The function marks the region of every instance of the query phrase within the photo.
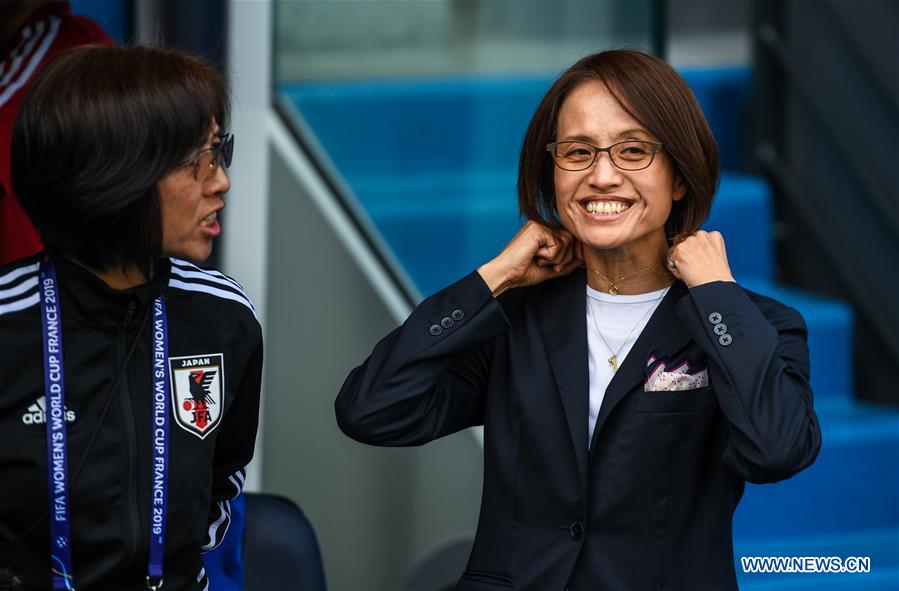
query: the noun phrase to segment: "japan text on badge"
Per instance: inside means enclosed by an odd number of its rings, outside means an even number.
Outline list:
[[[224,395],[224,368],[223,353],[169,358],[172,389],[173,412],[177,423],[181,428],[203,439],[215,430],[222,418]]]

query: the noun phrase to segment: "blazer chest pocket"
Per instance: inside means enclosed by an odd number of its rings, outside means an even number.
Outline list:
[[[716,405],[716,399],[712,386],[687,390],[673,391],[638,391],[637,413],[669,413],[699,411],[712,408]]]

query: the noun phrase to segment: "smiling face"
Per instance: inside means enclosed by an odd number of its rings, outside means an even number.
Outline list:
[[[599,153],[593,166],[585,170],[573,172],[554,167],[554,182],[557,212],[564,226],[588,249],[601,250],[642,251],[646,249],[657,252],[666,246],[665,225],[674,202],[683,198],[685,190],[663,148],[654,158],[651,165],[640,171],[627,171],[619,169],[611,162],[608,153]],[[658,141],[621,107],[601,81],[592,80],[579,84],[567,97],[559,110],[555,141],[577,140],[604,147],[627,140]]]
[[[158,183],[163,231],[162,249],[164,256],[173,256],[197,262],[205,260],[211,253],[213,239],[222,232],[216,215],[224,206],[223,194],[230,189],[230,181],[222,166],[218,167],[214,175],[208,178],[201,169],[195,180],[193,165],[178,166]],[[219,143],[219,127],[214,122],[206,143],[197,153]],[[193,154],[188,160],[194,160]]]

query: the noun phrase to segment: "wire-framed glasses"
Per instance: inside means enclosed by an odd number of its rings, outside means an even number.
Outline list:
[[[563,141],[546,144],[546,149],[550,152],[556,165],[560,168],[567,171],[581,171],[592,167],[596,161],[600,152],[607,152],[612,163],[620,169],[628,171],[635,171],[644,169],[650,166],[654,159],[655,154],[662,148],[662,143],[636,140],[629,140],[616,143],[606,147],[600,147],[581,141]]]
[[[201,182],[206,182],[214,178],[220,166],[227,168],[230,166],[233,154],[234,138],[234,134],[226,134],[221,138],[220,142],[197,152],[193,159],[188,161],[183,165],[192,167],[193,175],[194,179]]]

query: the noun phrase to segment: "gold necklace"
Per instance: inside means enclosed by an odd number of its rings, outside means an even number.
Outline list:
[[[627,343],[631,335],[634,331],[646,318],[649,313],[655,310],[659,301],[668,293],[669,287],[663,289],[661,294],[655,299],[644,314],[632,328],[628,333],[618,350],[614,351],[604,337],[599,329],[596,312],[588,296],[588,304],[596,331],[603,343],[612,355],[607,361],[613,369],[613,373],[618,371],[618,355]]]
[[[618,295],[619,293],[618,284],[633,276],[648,270],[659,267],[658,263],[638,270],[626,275],[619,277],[613,281],[609,278],[601,273],[597,269],[593,268],[590,269],[609,284],[608,293],[611,295]]]

